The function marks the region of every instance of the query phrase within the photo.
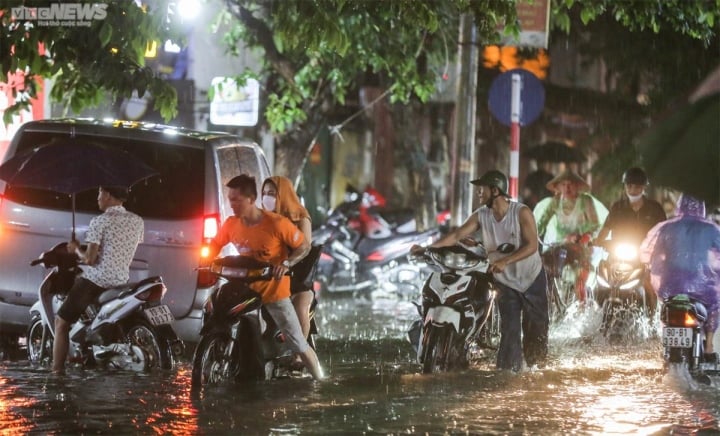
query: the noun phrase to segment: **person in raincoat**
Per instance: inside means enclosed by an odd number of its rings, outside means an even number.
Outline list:
[[[565,245],[568,250],[568,260],[578,260],[580,266],[580,270],[577,276],[575,288],[578,301],[585,302],[587,294],[587,286],[591,263],[591,250],[589,243],[601,227],[608,213],[607,209],[589,193],[590,186],[584,179],[572,170],[568,169],[547,183],[547,188],[555,193],[553,197],[545,199],[538,203],[533,211],[537,223],[538,233],[541,237],[544,245],[543,252],[549,252],[550,247],[561,244]]]
[[[641,260],[649,264],[651,272],[651,281],[656,290],[658,296],[664,300],[679,294],[685,294],[702,302],[708,310],[708,316],[705,326],[706,341],[705,352],[707,361],[718,361],[713,345],[713,337],[720,321],[720,226],[705,218],[705,206],[703,202],[683,193],[679,199],[676,217],[658,224],[650,230],[641,247]]]

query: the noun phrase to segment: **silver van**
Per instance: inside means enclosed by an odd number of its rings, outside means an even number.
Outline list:
[[[199,331],[203,304],[215,279],[212,275],[197,271],[203,247],[212,238],[222,222],[232,211],[226,198],[225,183],[238,174],[245,173],[255,176],[260,190],[262,181],[271,174],[264,155],[257,144],[226,133],[196,131],[149,123],[84,119],[53,119],[28,122],[20,127],[10,144],[4,160],[56,139],[76,138],[124,149],[161,173],[133,186],[125,207],[141,216],[145,223],[144,242],[138,247],[131,271],[131,280],[151,275],[162,275],[168,289],[164,302],[169,305],[176,319],[174,328],[184,341],[196,342]],[[30,308],[37,298],[37,289],[46,272],[41,268],[30,266],[30,261],[57,243],[69,240],[72,229],[71,201],[69,196],[42,190],[14,187],[0,181],[0,334],[5,343],[12,343],[25,334],[30,320]],[[82,242],[90,220],[101,213],[97,206],[97,190],[76,194],[76,238]]]

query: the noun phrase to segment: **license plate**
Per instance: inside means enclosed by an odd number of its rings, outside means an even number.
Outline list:
[[[663,330],[662,342],[664,347],[679,348],[692,348],[692,340],[693,330],[690,328],[664,327]]]
[[[161,305],[146,309],[144,312],[146,316],[152,325],[157,326],[165,324],[169,324],[174,321],[174,317],[171,312],[167,305]]]

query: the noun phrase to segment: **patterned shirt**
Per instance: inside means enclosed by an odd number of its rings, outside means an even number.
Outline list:
[[[97,285],[106,288],[122,285],[129,280],[129,269],[138,244],[143,241],[144,225],[142,218],[135,214],[126,210],[123,206],[111,206],[106,209],[104,213],[92,219],[86,234],[85,240],[87,244],[94,243],[99,246],[97,262],[91,266],[85,266],[83,276]]]

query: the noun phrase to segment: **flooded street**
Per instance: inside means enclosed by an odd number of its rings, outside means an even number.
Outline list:
[[[2,433],[113,434],[476,434],[634,434],[719,434],[720,404],[720,380],[713,379],[711,386],[699,385],[676,374],[665,375],[662,366],[660,340],[652,328],[640,326],[620,343],[611,345],[594,334],[597,320],[591,314],[553,327],[551,331],[550,361],[547,367],[516,374],[495,372],[491,355],[482,356],[466,371],[432,376],[421,374],[404,332],[416,315],[415,307],[409,302],[331,297],[322,300],[318,352],[329,379],[317,383],[309,379],[288,379],[216,388],[200,400],[190,396],[190,366],[186,358],[175,372],[144,375],[73,369],[64,377],[51,376],[45,368],[32,368],[26,361],[17,359],[0,363],[0,429]]]

